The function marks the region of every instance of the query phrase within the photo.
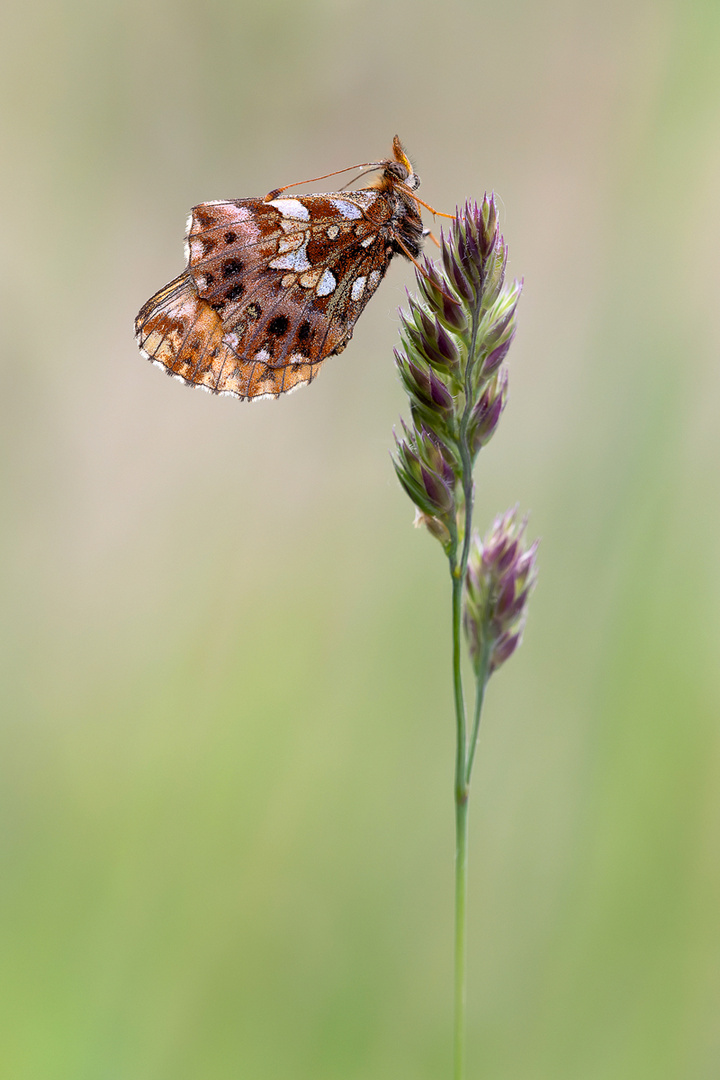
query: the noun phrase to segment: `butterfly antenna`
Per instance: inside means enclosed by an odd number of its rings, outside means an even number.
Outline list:
[[[347,189],[351,184],[356,182],[364,176],[376,170],[378,168],[383,166],[379,164],[380,165],[374,165],[368,168],[366,168],[355,177],[350,180],[339,189],[340,191]]]
[[[380,162],[378,163],[362,163],[351,166],[317,177],[295,182],[273,190],[264,197],[264,202],[268,202],[279,197],[285,191],[293,187],[305,184],[314,183],[336,175],[340,175],[344,172],[359,169],[366,169],[370,170],[381,167],[386,163]]]

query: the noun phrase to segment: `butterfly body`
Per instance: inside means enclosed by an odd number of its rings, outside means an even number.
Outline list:
[[[422,222],[412,193],[419,182],[396,137],[393,158],[381,163],[382,172],[374,184],[357,190],[313,195],[255,198],[201,204],[193,209],[188,222],[186,271],[145,303],[135,322],[140,347],[147,357],[186,383],[245,399],[276,397],[314,379],[326,357],[340,353],[350,340],[356,321],[384,275],[394,254],[417,257],[422,247]]]

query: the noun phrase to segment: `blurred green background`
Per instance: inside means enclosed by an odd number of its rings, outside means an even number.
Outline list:
[[[522,649],[490,686],[471,806],[469,1080],[714,1080],[720,1072],[720,677],[718,267],[720,240],[720,6],[712,0],[459,2],[72,2],[6,6],[2,18],[2,587],[0,815],[0,1073],[12,1080],[427,1080],[450,1077],[453,747],[447,574],[440,547],[412,527],[412,509],[390,469],[391,429],[405,405],[392,362],[398,307],[413,276],[398,260],[358,326],[351,347],[296,396],[252,406],[186,389],[141,359],[131,321],[145,299],[181,270],[185,214],[198,201],[263,194],[274,186],[387,153],[398,131],[423,178],[422,196],[443,210],[495,188],[514,275],[525,277],[507,413],[478,470],[480,528],[517,500],[542,538],[539,580]]]

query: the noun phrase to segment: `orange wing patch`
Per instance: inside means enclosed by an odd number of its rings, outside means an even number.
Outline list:
[[[191,277],[186,271],[149,300],[140,311],[136,321],[136,327],[141,350],[147,358],[165,369],[171,375],[190,385],[199,386],[211,392],[237,396],[243,400],[277,396],[311,381],[316,375],[323,361],[293,363],[279,369],[271,367],[261,359],[243,360],[225,342],[222,321],[209,303],[199,297]]]

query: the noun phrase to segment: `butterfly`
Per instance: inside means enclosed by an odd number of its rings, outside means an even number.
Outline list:
[[[416,260],[422,248],[423,230],[418,204],[426,205],[413,194],[420,182],[396,135],[393,142],[393,157],[370,165],[381,173],[368,187],[331,193],[281,197],[287,188],[275,189],[265,197],[203,203],[193,208],[189,218],[186,242],[187,269],[145,303],[134,322],[142,354],[182,382],[245,400],[279,396],[313,380],[327,357],[339,354],[349,342],[357,320],[397,253]]]

